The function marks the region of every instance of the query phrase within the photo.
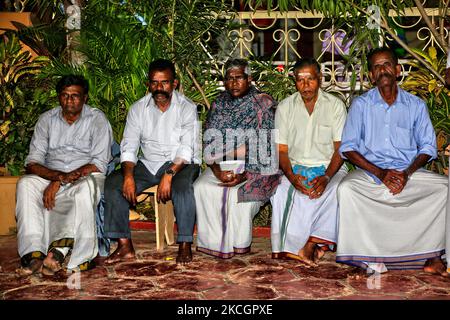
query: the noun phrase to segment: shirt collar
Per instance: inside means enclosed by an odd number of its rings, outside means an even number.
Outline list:
[[[322,89],[320,88],[319,87],[318,96],[318,97],[316,101],[314,106],[314,110],[316,110],[316,107],[324,102],[324,98],[325,100],[326,98]],[[306,108],[304,102],[300,93],[300,92],[297,91],[296,94],[297,95],[296,99],[298,99],[298,103],[303,107]]]
[[[396,106],[400,105],[407,106],[407,102],[404,89],[399,88],[401,87],[397,85],[398,93],[396,99],[392,105],[390,106]],[[383,99],[379,91],[378,87],[375,87],[373,91],[374,92],[372,98],[375,105],[377,105],[385,107],[387,104]]]

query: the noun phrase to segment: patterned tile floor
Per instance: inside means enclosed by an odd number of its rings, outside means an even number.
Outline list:
[[[155,251],[155,231],[133,231],[133,239],[138,259],[133,262],[122,263],[112,266],[99,266],[94,269],[71,277],[63,272],[52,278],[37,276],[19,277],[15,271],[19,264],[15,236],[0,236],[0,300],[26,300],[30,299],[43,300],[62,299],[66,300],[155,299],[220,300],[248,300],[331,299],[335,300],[346,299],[406,300],[427,299],[450,300],[450,279],[429,275],[419,271],[392,271],[377,278],[368,276],[354,268],[334,263],[335,255],[328,252],[317,268],[311,268],[294,261],[272,260],[270,256],[270,239],[263,237],[254,238],[252,253],[227,260],[220,260],[195,252],[193,262],[186,266],[178,266],[175,262],[177,247],[173,245],[161,253]]]

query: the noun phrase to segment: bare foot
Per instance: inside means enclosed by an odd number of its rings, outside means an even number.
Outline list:
[[[50,276],[54,275],[57,272],[62,269],[62,267],[61,262],[56,259],[55,256],[54,252],[50,251],[47,256],[43,261],[42,271],[41,271],[43,275]]]
[[[36,273],[41,272],[43,261],[42,259],[39,259],[33,258],[26,267],[22,267],[16,270],[16,273],[20,275],[21,276],[26,276],[31,275]]]
[[[316,245],[314,253],[314,262],[316,263],[324,256],[325,252],[320,246]]]
[[[441,275],[445,275],[443,274],[446,273],[446,269],[440,257],[434,257],[436,258],[428,259],[426,262],[423,270],[428,273]]]
[[[100,266],[104,265],[107,258],[107,257],[102,256],[98,255],[93,259],[93,263],[94,262],[96,266]]]
[[[116,250],[104,261],[104,264],[112,264],[123,261],[136,260],[135,253],[131,240],[132,239],[119,239],[118,242],[118,246]]]
[[[191,247],[191,243],[187,242],[181,242],[179,245],[179,249],[178,254],[176,260],[177,264],[181,264],[184,265],[190,263],[192,260],[192,254]]]
[[[285,258],[290,259],[297,260],[302,262],[309,266],[315,267],[319,266],[314,262],[314,250],[315,244],[311,242],[307,242],[305,246],[299,251],[298,255],[297,255],[290,253],[285,253]]]

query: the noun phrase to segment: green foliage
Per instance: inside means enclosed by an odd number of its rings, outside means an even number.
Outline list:
[[[443,174],[444,168],[448,167],[447,157],[445,155],[445,149],[450,142],[450,90],[439,81],[434,74],[430,73],[428,69],[416,61],[412,60],[407,63],[413,68],[406,78],[402,85],[404,89],[418,96],[427,102],[430,117],[437,134],[438,154],[438,158],[428,166],[435,171]],[[444,55],[440,57],[437,55],[437,51],[435,47],[429,47],[427,53],[417,49],[412,49],[423,58],[440,74],[444,76],[446,65],[446,58]]]
[[[43,97],[47,94],[44,82],[37,80],[37,76],[48,62],[46,57],[39,56],[33,59],[28,51],[22,51],[20,43],[16,33],[8,32],[1,35],[0,50],[0,161],[0,165],[5,166],[10,173],[14,175],[19,175],[26,157],[34,126],[40,114],[45,108],[48,99]]]
[[[77,51],[82,54],[85,63],[80,66],[72,65],[67,54],[62,53],[53,57],[51,66],[46,69],[46,77],[55,80],[65,74],[81,74],[88,80],[90,85],[89,104],[104,111],[112,126],[116,141],[120,141],[123,133],[127,111],[132,104],[146,94],[147,70],[149,63],[156,58],[166,58],[175,62],[178,76],[180,82],[179,89],[199,106],[200,118],[204,118],[207,110],[206,106],[218,95],[218,67],[212,63],[213,59],[205,50],[213,51],[209,39],[217,39],[228,27],[228,21],[219,15],[228,11],[224,1],[194,1],[184,0],[180,1],[170,0],[148,1],[141,0],[131,1],[117,1],[89,0],[82,9],[82,28],[78,35],[74,33],[78,42]],[[55,20],[46,25],[42,25],[32,31],[44,40],[33,46],[52,44],[53,51],[57,52],[60,30],[64,30],[63,22],[55,12]],[[49,7],[54,8],[55,0],[41,1],[41,4],[48,2]],[[59,31],[55,33],[49,32],[48,25]]]
[[[292,78],[289,74],[290,70],[287,66],[282,66],[274,67],[272,61],[260,61],[256,59],[250,61],[253,77],[256,82],[257,87],[264,92],[272,96],[275,100],[280,101],[297,91]]]

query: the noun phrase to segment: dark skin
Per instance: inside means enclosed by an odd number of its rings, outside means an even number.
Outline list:
[[[53,170],[36,163],[29,163],[26,168],[26,174],[35,174],[45,179],[50,180],[48,187],[44,190],[43,199],[44,207],[49,210],[54,209],[56,194],[62,184],[73,183],[82,177],[88,175],[93,172],[99,172],[98,168],[92,164],[87,164],[70,172],[65,173],[57,170]],[[58,96],[59,101],[62,108],[62,114],[65,121],[70,125],[74,123],[80,116],[82,111],[83,106],[86,102],[88,97],[81,86],[75,85],[71,86],[68,86],[62,89]]]
[[[162,112],[166,112],[170,106],[172,95],[178,84],[178,80],[174,78],[174,76],[170,70],[154,70],[149,75],[149,79],[148,86],[155,104]],[[122,189],[122,194],[134,207],[137,203],[136,186],[134,176],[134,171],[135,163],[126,161],[121,163],[124,179]],[[133,247],[131,239],[126,238],[118,239],[118,247],[107,259],[104,263],[109,264],[124,260],[131,260],[135,259],[135,251]],[[164,173],[158,185],[157,196],[157,202],[165,203],[171,199],[172,182],[173,176],[169,174]],[[187,264],[192,260],[191,243],[183,242],[179,246],[179,251],[176,261],[180,264]],[[170,168],[176,173],[182,170],[186,166],[185,159],[176,158]]]
[[[307,189],[302,182],[307,178],[299,174],[294,174],[292,170],[292,164],[289,158],[289,149],[288,145],[278,143],[280,169],[283,171],[286,177],[297,190],[306,195],[311,199],[316,199],[322,196],[330,180],[338,171],[343,164],[343,160],[338,151],[340,145],[340,141],[333,141],[334,151],[333,155],[324,175],[315,178],[308,184],[312,187]],[[314,108],[317,101],[321,82],[321,75],[314,66],[306,66],[301,68],[294,70],[295,82],[297,90],[301,95],[306,109],[310,115],[314,112]],[[308,241],[303,248],[299,251],[298,255],[294,255],[289,253],[285,254],[285,257],[302,261],[309,265],[316,265],[314,261],[319,259],[323,256],[323,252],[317,244],[317,242]]]
[[[252,80],[252,77],[245,74],[245,68],[243,67],[230,68],[232,69],[227,70],[225,77],[225,88],[230,94],[234,98],[239,98],[245,96],[248,92],[250,88]],[[221,181],[220,186],[227,187],[232,187],[238,185],[246,180],[245,176],[245,172],[240,174],[236,174],[232,171],[222,171],[217,163],[213,163],[208,165],[211,169],[218,180]],[[237,159],[245,159],[245,146],[242,146],[235,150],[232,158]]]
[[[377,177],[389,190],[394,195],[400,194],[404,189],[410,176],[417,170],[425,165],[431,158],[428,154],[419,154],[409,166],[403,171],[392,169],[382,169],[370,162],[357,151],[349,151],[343,153],[346,158],[358,167],[371,173]],[[400,65],[396,64],[389,53],[381,52],[372,56],[372,66],[369,75],[372,83],[376,85],[384,101],[390,106],[394,103],[397,97],[398,91],[396,79],[400,74]],[[439,256],[435,258],[428,259],[424,267],[424,271],[429,273],[436,274],[447,275],[444,264]]]
[[[56,195],[62,184],[70,183],[74,183],[80,178],[88,175],[93,172],[99,172],[98,168],[92,164],[86,164],[70,172],[65,173],[65,172],[50,169],[38,163],[29,163],[26,168],[26,174],[34,174],[50,181],[50,182],[43,194],[43,202],[45,209],[52,210],[55,206]],[[82,87],[77,85],[73,85],[64,87],[58,95],[59,102],[62,109],[62,115],[64,120],[70,125],[77,121],[81,115],[83,107],[87,100],[88,96]],[[51,252],[48,255],[40,264],[45,266],[50,275],[61,267]]]

